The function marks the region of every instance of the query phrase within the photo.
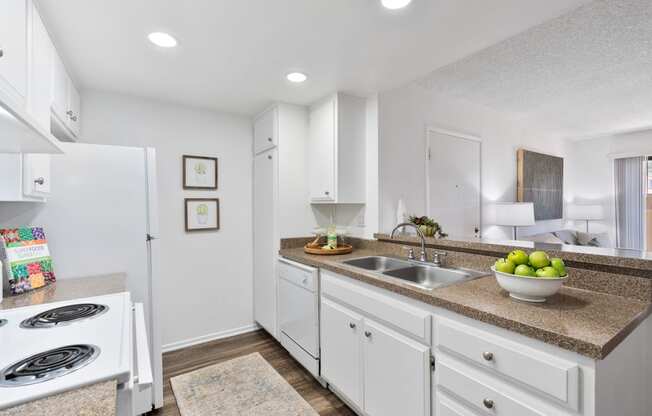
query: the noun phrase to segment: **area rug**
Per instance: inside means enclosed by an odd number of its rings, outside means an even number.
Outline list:
[[[289,385],[258,352],[171,378],[171,383],[181,416],[318,416],[317,412]]]

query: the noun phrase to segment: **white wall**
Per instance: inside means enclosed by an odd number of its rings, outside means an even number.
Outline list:
[[[615,211],[613,167],[613,157],[622,157],[647,156],[652,155],[652,130],[638,132],[613,135],[578,141],[569,141],[567,145],[568,150],[567,169],[567,191],[565,195],[566,202],[571,203],[602,204],[606,213],[604,221],[590,221],[590,232],[608,232],[613,243],[615,241]],[[579,229],[584,230],[585,222],[579,222],[573,225]]]
[[[516,149],[523,148],[563,157],[565,153],[564,142],[560,139],[554,140],[547,137],[540,137],[526,125],[521,125],[513,118],[508,118],[488,108],[475,105],[448,97],[439,96],[414,83],[379,94],[379,153],[380,175],[380,227],[383,232],[389,232],[395,224],[397,202],[402,197],[409,213],[424,215],[426,207],[425,192],[425,154],[426,126],[432,126],[480,137],[482,141],[482,169],[483,237],[499,239],[510,238],[511,230],[504,227],[491,226],[490,205],[498,201],[514,201],[516,196]],[[535,226],[519,229],[520,236],[562,228],[562,220],[540,221]]]
[[[252,174],[252,122],[247,118],[194,109],[128,96],[87,90],[83,95],[83,108],[82,141],[92,143],[156,147],[157,161],[161,240],[161,310],[163,345],[174,345],[253,325],[252,286],[252,198],[251,192]],[[219,190],[211,192],[182,190],[182,154],[214,156],[219,158]],[[188,233],[184,231],[184,201],[186,197],[220,197],[221,230],[214,232]]]

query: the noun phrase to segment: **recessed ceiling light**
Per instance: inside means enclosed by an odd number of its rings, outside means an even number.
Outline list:
[[[148,35],[148,39],[154,44],[160,47],[167,48],[177,47],[177,40],[172,36],[166,33],[162,32],[153,32]]]
[[[395,9],[399,9],[407,6],[411,1],[412,0],[381,0],[382,5],[386,8],[394,10]]]
[[[287,73],[286,77],[288,81],[295,83],[301,83],[306,81],[307,79],[307,75],[303,73],[299,72],[292,72],[288,74]]]

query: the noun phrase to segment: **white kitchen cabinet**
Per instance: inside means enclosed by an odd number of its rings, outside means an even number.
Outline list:
[[[51,111],[52,131],[55,136],[61,140],[68,141],[74,141],[79,134],[81,119],[80,112],[81,104],[80,95],[68,73],[66,68],[61,58],[55,51],[53,56],[52,89],[52,102]]]
[[[326,380],[342,395],[344,395],[349,403],[361,409],[363,409],[361,334],[363,330],[362,317],[348,309],[326,299],[321,300],[321,375]]]
[[[254,319],[271,334],[276,334],[276,301],[277,291],[275,267],[275,249],[276,245],[274,238],[276,225],[273,220],[276,196],[276,178],[278,154],[273,150],[257,155],[254,160],[254,189],[253,193],[254,219],[253,223],[254,233]]]
[[[278,111],[276,107],[273,107],[254,120],[254,154],[258,154],[274,147],[277,145],[277,119],[278,121],[277,113]]]
[[[338,93],[312,106],[310,112],[309,153],[310,167],[308,173],[310,180],[310,202],[315,203],[348,203],[363,204],[365,200],[366,157],[365,153],[366,129],[366,99]]]
[[[46,154],[0,154],[0,201],[21,201],[44,202],[46,197],[50,194],[51,186],[50,155]]]
[[[27,72],[28,41],[27,23],[28,9],[27,0],[1,0],[0,5],[0,90],[11,100],[13,105],[24,109],[27,95]]]
[[[275,126],[276,134],[276,146],[256,155],[254,163],[253,185],[254,251],[254,320],[275,337],[279,337],[277,319],[277,296],[276,261],[280,247],[280,239],[305,236],[313,227],[311,223],[311,211],[308,202],[308,184],[304,174],[307,170],[305,157],[308,122],[307,108],[284,104],[277,104],[253,121],[255,131],[259,120],[266,119],[260,126]],[[268,119],[270,115],[275,119]]]
[[[430,412],[430,348],[414,341],[384,326],[365,318],[363,350],[364,362],[364,409],[367,415],[374,416],[414,415],[427,416]]]
[[[52,79],[54,47],[51,41],[37,9],[34,4],[30,1],[31,43],[30,54],[28,108],[30,113],[38,124],[46,131],[50,131],[50,109],[52,101]]]

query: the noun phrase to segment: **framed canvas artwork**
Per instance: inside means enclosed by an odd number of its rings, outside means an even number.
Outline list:
[[[189,232],[196,231],[202,231],[219,230],[220,226],[219,205],[219,199],[193,198],[185,198],[185,230]]]
[[[183,188],[186,189],[209,190],[216,190],[218,187],[218,158],[198,156],[183,155]]]
[[[542,220],[561,219],[563,215],[563,188],[564,166],[563,158],[531,151],[521,149],[517,150],[517,202],[532,202],[534,207],[535,220]]]

